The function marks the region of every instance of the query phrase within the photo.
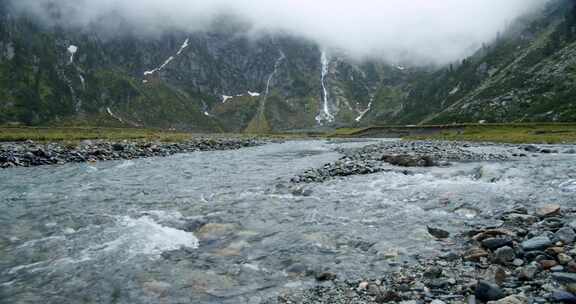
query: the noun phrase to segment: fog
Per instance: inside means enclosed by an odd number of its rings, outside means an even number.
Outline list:
[[[97,27],[118,34],[118,27],[136,29],[140,34],[154,35],[173,30],[194,31],[207,30],[216,18],[237,18],[251,25],[250,35],[277,33],[285,33],[309,39],[328,49],[338,49],[356,58],[374,57],[397,63],[408,61],[413,64],[442,64],[457,60],[471,54],[483,43],[490,42],[513,21],[518,17],[540,8],[548,0],[160,0],[9,0],[19,11],[28,13],[48,24],[64,24],[73,28]]]

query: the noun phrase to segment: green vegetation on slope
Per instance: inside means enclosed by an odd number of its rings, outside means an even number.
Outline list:
[[[464,131],[456,130],[451,130],[443,131],[433,135],[407,137],[407,139],[443,140],[458,141],[492,142],[501,143],[531,143],[548,144],[571,143],[576,143],[576,124],[496,124],[494,125],[472,125],[464,127]]]
[[[193,135],[191,133],[175,132],[145,129],[131,128],[115,128],[79,127],[75,128],[67,127],[58,128],[54,127],[0,127],[0,142],[12,142],[29,140],[46,142],[65,141],[92,140],[98,139],[107,140],[155,140],[169,142],[179,142],[191,139]]]

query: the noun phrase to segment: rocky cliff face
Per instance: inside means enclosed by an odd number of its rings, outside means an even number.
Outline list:
[[[0,0],[0,123],[51,124],[92,124],[115,126],[138,126],[208,131],[258,132],[340,126],[397,123],[488,121],[573,120],[576,116],[572,96],[576,50],[570,1],[555,1],[545,12],[524,21],[492,45],[485,47],[474,56],[457,65],[441,69],[418,69],[375,62],[358,63],[334,50],[325,50],[311,42],[288,36],[246,36],[242,24],[220,21],[212,31],[189,34],[178,32],[152,37],[133,35],[103,36],[91,30],[76,31],[59,27],[44,27],[24,16],[17,16]]]

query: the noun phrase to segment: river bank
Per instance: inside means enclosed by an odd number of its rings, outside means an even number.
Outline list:
[[[0,143],[0,168],[25,167],[71,163],[92,162],[110,160],[127,160],[152,157],[163,157],[181,153],[188,153],[200,151],[211,151],[232,150],[261,145],[267,142],[263,139],[249,138],[200,137],[177,142],[168,142],[137,140],[121,140],[117,141],[103,140],[85,140],[77,142],[53,142],[47,143],[30,141],[6,143]]]
[[[494,215],[493,219],[497,220],[499,224],[488,226],[475,226],[462,233],[452,236],[446,231],[428,227],[429,232],[440,242],[445,244],[443,255],[430,259],[420,259],[416,262],[403,264],[396,271],[384,272],[379,278],[359,281],[339,281],[336,274],[319,279],[332,281],[298,294],[284,294],[271,303],[311,303],[402,303],[406,304],[429,303],[439,304],[446,303],[483,303],[514,304],[543,303],[574,303],[576,298],[576,250],[574,246],[576,222],[576,209],[562,209],[559,205],[549,204],[534,210],[529,210],[522,206],[512,206],[507,210]]]
[[[560,146],[552,147],[544,145],[523,145],[467,142],[461,141],[387,141],[354,149],[340,149],[339,152],[343,155],[338,161],[326,164],[320,168],[312,168],[292,178],[292,183],[302,183],[321,182],[338,177],[371,174],[384,171],[395,172],[408,175],[413,173],[413,168],[432,167],[445,167],[450,166],[452,162],[458,162],[509,161],[549,154],[576,154],[576,150],[571,146]]]

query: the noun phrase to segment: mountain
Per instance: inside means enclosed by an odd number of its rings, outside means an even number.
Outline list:
[[[574,4],[565,0],[552,1],[545,10],[517,21],[493,43],[486,45],[472,57],[446,67],[419,68],[375,61],[358,62],[338,50],[326,50],[312,42],[288,35],[246,35],[248,25],[232,19],[217,19],[210,31],[190,33],[176,32],[153,36],[143,36],[134,29],[123,34],[105,35],[100,31],[57,26],[48,27],[34,21],[32,17],[15,14],[4,0],[0,0],[0,124],[136,126],[202,131],[259,132],[375,124],[414,124],[423,123],[537,121],[573,121],[576,117],[574,93],[576,45]]]
[[[482,47],[474,56],[431,73],[420,75],[420,79],[412,82],[409,91],[401,91],[389,97],[385,94],[387,101],[375,100],[382,110],[372,112],[367,118],[374,122],[419,124],[469,122],[564,122],[576,120],[576,16],[575,1],[551,1],[544,10],[516,21],[493,43]]]

